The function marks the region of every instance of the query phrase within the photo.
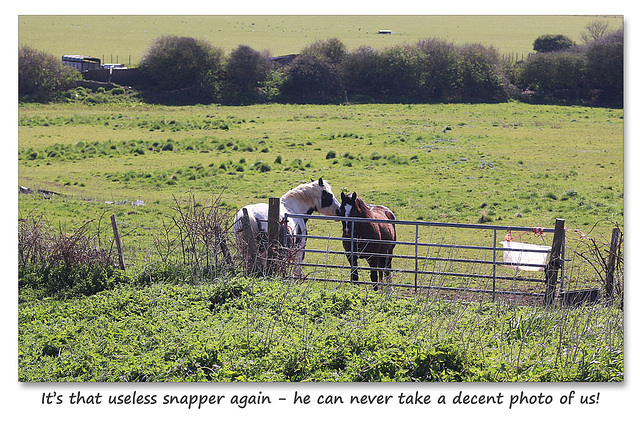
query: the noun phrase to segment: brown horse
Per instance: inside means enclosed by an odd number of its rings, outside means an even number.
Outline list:
[[[342,221],[343,229],[343,246],[348,260],[351,266],[351,281],[358,281],[358,275],[357,266],[359,257],[364,259],[369,263],[371,274],[371,280],[374,284],[374,290],[378,289],[377,283],[382,281],[382,275],[384,270],[385,281],[390,283],[390,271],[393,251],[396,239],[396,233],[395,224],[391,224],[378,222]],[[393,212],[386,206],[366,204],[355,192],[350,195],[341,194],[342,201],[338,215],[346,217],[396,220]]]

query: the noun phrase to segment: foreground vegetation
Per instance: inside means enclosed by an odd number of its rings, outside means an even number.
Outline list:
[[[131,281],[86,297],[67,299],[30,297],[29,286],[21,287],[19,318],[19,381],[621,381],[623,377],[623,339],[622,312],[617,308],[598,305],[552,310],[487,302],[462,303],[422,297],[408,297],[340,286],[328,288],[321,284],[227,277],[194,285],[174,280],[155,281],[145,286]]]

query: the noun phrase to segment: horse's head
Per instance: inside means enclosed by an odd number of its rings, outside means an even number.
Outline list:
[[[340,207],[340,204],[335,196],[332,192],[330,185],[321,178],[317,181],[317,185],[321,188],[320,202],[316,209],[320,214],[330,216],[334,216],[338,211]]]
[[[340,208],[340,204],[332,192],[330,185],[321,178],[316,181],[306,184],[302,184],[282,196],[281,200],[291,212],[311,214],[316,211],[322,215],[335,216]]]
[[[347,217],[355,217],[362,216],[358,209],[358,197],[355,191],[350,196],[341,191],[341,204],[339,210],[337,211],[337,215]],[[345,221],[342,221],[343,231],[343,235],[350,235],[349,222]]]

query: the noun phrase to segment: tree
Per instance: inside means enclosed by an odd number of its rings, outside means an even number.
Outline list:
[[[293,62],[285,72],[285,75],[281,90],[283,96],[307,100],[311,99],[322,100],[328,100],[339,96],[342,92],[342,84],[340,75],[335,65],[311,55],[307,54],[300,54]]]
[[[301,51],[301,55],[310,55],[334,65],[339,64],[344,60],[347,55],[347,50],[345,45],[338,38],[333,38],[321,41],[317,41],[306,47]]]
[[[582,39],[585,44],[588,44],[592,42],[597,41],[601,39],[610,32],[609,27],[609,23],[605,21],[593,21],[586,25],[585,30],[581,34]]]
[[[503,100],[507,97],[506,86],[507,80],[500,62],[500,56],[495,48],[491,47],[486,47],[479,44],[466,44],[460,48],[462,82],[461,91],[462,96],[471,99],[486,101],[496,101]]]
[[[624,65],[623,30],[618,30],[603,37],[589,44],[586,48],[586,60],[587,76],[589,80],[590,87],[597,102],[608,105],[620,108],[623,106],[623,89],[624,79],[623,75]]]
[[[542,53],[565,50],[571,47],[575,44],[571,39],[563,35],[544,35],[539,37],[534,41],[533,48],[536,52]]]
[[[71,88],[75,81],[82,78],[81,74],[76,69],[62,65],[61,61],[50,54],[36,50],[30,47],[24,46],[19,50],[18,73],[18,84],[19,96],[23,97],[28,96],[32,97],[38,100],[48,100],[54,92]]]
[[[257,100],[258,96],[259,86],[264,83],[271,68],[266,54],[262,54],[247,46],[241,45],[232,51],[227,60],[225,68],[225,76],[227,85],[225,89],[225,94],[228,99],[234,102],[249,102]]]
[[[219,95],[223,72],[223,51],[207,42],[189,37],[169,36],[162,36],[154,41],[142,59],[140,66],[142,72],[146,74],[158,87],[164,90],[193,89],[201,96],[208,98],[212,98]]]

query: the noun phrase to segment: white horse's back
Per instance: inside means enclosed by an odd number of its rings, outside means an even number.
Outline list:
[[[283,225],[283,220],[286,213],[297,214],[309,214],[316,212],[326,215],[335,215],[340,206],[337,200],[331,191],[331,187],[321,179],[310,183],[302,184],[283,195],[280,200],[280,216],[279,221],[282,226],[287,227],[283,230],[286,238],[281,243],[295,253],[295,275],[301,275],[301,263],[304,256],[303,250],[306,243],[306,221],[300,218],[287,218],[287,223]],[[268,204],[264,203],[247,205],[236,214],[233,226],[234,234],[238,245],[246,260],[247,256],[248,239],[247,232],[250,231],[258,243],[265,239],[268,229]],[[244,209],[246,209],[251,230],[246,230],[243,225]],[[259,252],[261,247],[256,248]]]

